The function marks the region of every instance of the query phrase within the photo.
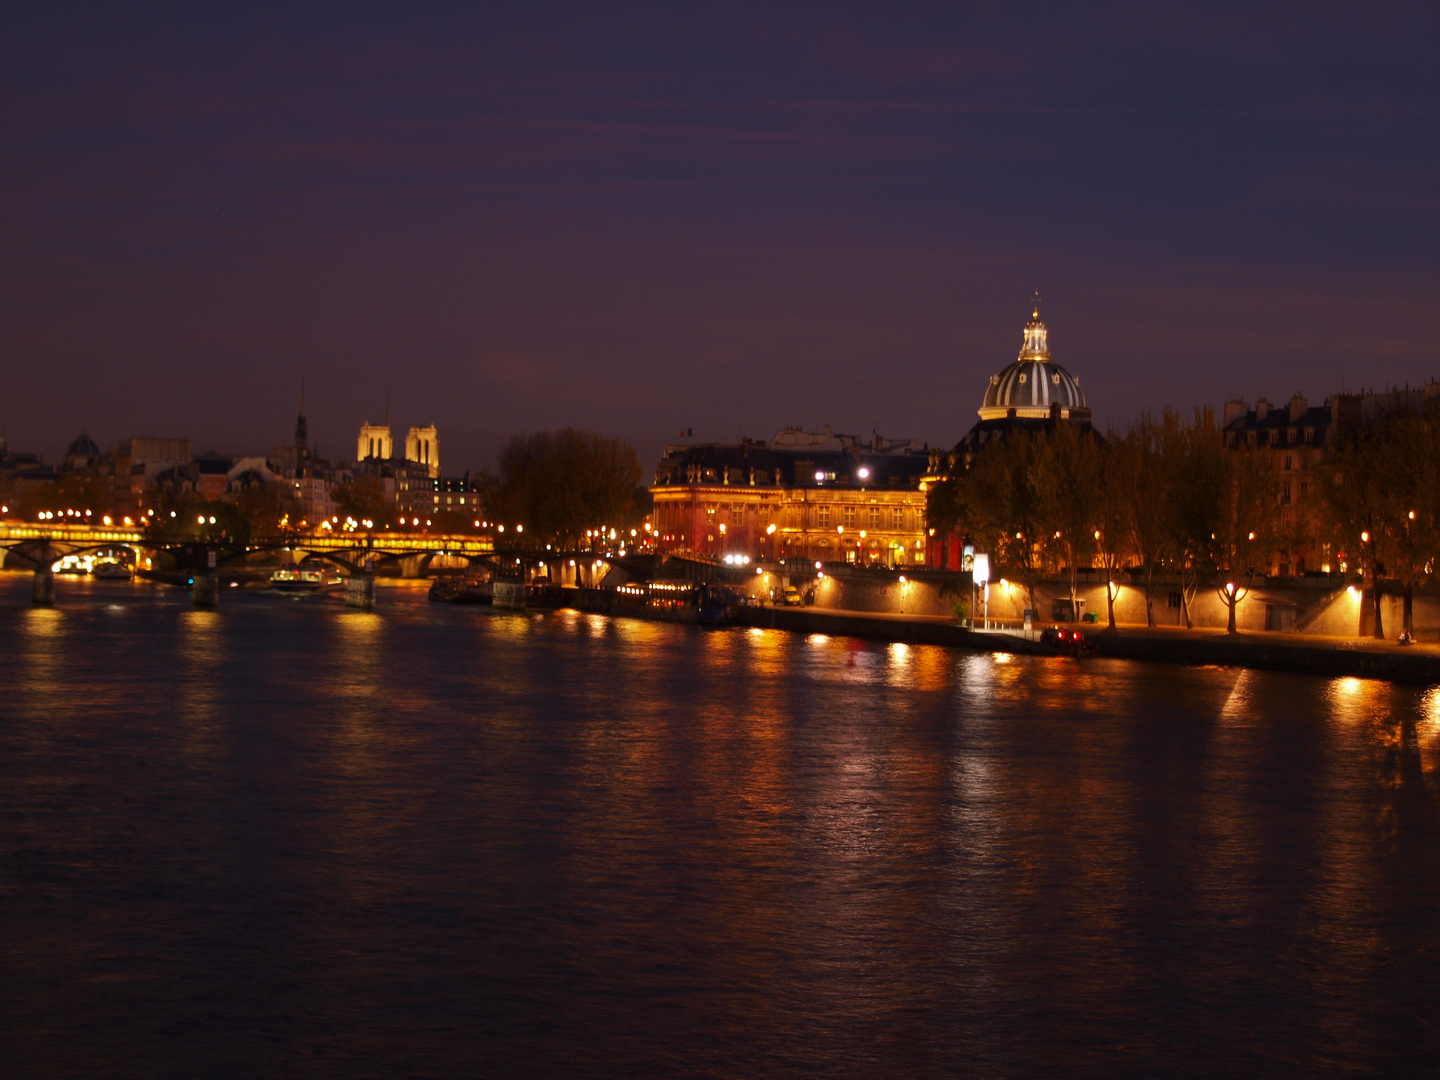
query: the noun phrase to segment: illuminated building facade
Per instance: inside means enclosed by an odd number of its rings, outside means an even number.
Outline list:
[[[371,424],[368,420],[361,425],[357,442],[356,461],[375,460],[390,460],[393,456],[393,441],[388,418],[384,425]]]
[[[923,561],[926,498],[923,483],[930,462],[929,448],[876,437],[868,443],[851,436],[784,429],[769,443],[747,439],[738,444],[675,445],[668,448],[654,475],[652,521],[660,550],[697,552],[708,556],[747,555],[753,558],[851,562],[866,565],[903,566]]]

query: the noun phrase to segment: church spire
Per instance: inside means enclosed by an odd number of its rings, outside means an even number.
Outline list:
[[[303,450],[307,448],[308,442],[308,428],[305,410],[305,378],[302,374],[302,381],[299,411],[295,431],[295,444],[298,449]]]

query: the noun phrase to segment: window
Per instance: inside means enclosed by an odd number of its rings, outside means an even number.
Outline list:
[[[1283,482],[1282,503],[1287,505],[1291,503],[1292,499],[1292,483],[1288,478]]]
[[[1308,481],[1303,480],[1299,482],[1299,494],[1302,498],[1308,495],[1308,491],[1309,485]]]
[[[869,528],[878,530],[881,526],[881,508],[877,506],[871,506],[869,509]]]
[[[1283,465],[1284,471],[1292,471],[1293,467],[1293,459],[1292,455],[1285,455]]]
[[[846,528],[854,528],[856,524],[856,508],[853,506],[846,506],[844,510],[844,523]]]
[[[828,527],[830,518],[830,507],[827,505],[822,505],[817,508],[818,524],[821,527]]]
[[[900,531],[904,529],[904,524],[905,512],[903,508],[895,507],[893,513],[893,527],[896,531]]]
[[[717,510],[715,506],[712,505],[705,508],[706,517],[708,525],[713,525],[715,523]]]
[[[1168,593],[1167,606],[1172,609],[1180,609],[1182,602],[1181,592],[1172,591]]]

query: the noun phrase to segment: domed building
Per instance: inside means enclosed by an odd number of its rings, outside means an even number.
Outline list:
[[[72,470],[88,469],[94,466],[102,458],[102,453],[99,447],[86,431],[82,430],[81,434],[71,441],[67,448],[64,460],[66,468]]]
[[[1018,358],[990,378],[979,412],[980,420],[961,440],[956,448],[957,456],[972,454],[993,439],[1002,438],[1017,428],[1041,429],[1063,422],[1079,424],[1089,431],[1091,424],[1091,410],[1080,386],[1080,379],[1052,360],[1048,344],[1048,331],[1040,316],[1038,295],[1030,318],[1025,325],[1023,343]]]
[[[978,414],[980,418],[948,454],[937,455],[926,478],[927,485],[942,480],[956,470],[966,468],[988,443],[1005,440],[1015,431],[1028,431],[1038,434],[1066,424],[1077,426],[1083,433],[1099,438],[1092,427],[1092,413],[1078,378],[1051,358],[1047,327],[1041,319],[1038,293],[1029,320],[1025,325],[1022,346],[1017,359],[990,377]],[[930,528],[926,559],[929,566],[950,569],[970,569],[965,553],[969,550],[963,530],[940,535]]]

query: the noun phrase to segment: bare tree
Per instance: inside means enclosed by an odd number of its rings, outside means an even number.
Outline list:
[[[1078,569],[1082,561],[1088,567],[1094,553],[1101,452],[1094,436],[1071,424],[1062,424],[1047,432],[1039,444],[1039,450],[1032,465],[1033,480],[1047,528],[1043,541],[1056,561],[1062,560],[1068,569],[1071,612],[1075,611]]]
[[[1209,560],[1216,594],[1227,609],[1227,633],[1237,633],[1237,609],[1251,589],[1257,576],[1264,577],[1273,550],[1278,511],[1278,495],[1275,474],[1267,457],[1253,450],[1224,451],[1221,495],[1211,540]]]

